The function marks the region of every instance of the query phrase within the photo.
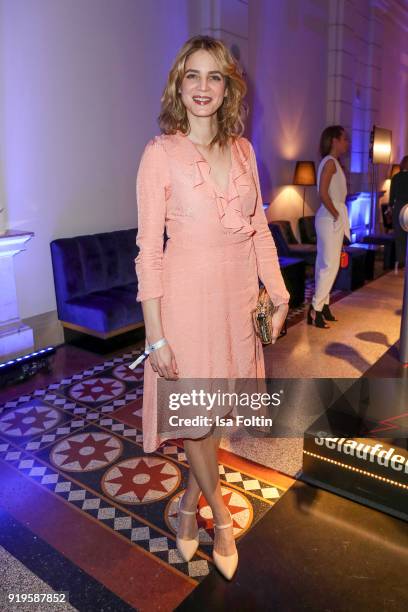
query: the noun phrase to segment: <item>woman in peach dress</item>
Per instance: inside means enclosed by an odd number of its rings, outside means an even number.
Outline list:
[[[263,378],[265,374],[262,346],[254,332],[251,314],[258,300],[258,275],[277,308],[273,321],[273,334],[276,341],[287,314],[289,296],[281,275],[275,246],[264,214],[254,151],[250,142],[241,136],[243,129],[243,98],[246,92],[246,86],[236,61],[222,42],[205,36],[199,36],[188,40],[175,59],[162,99],[162,109],[159,121],[162,133],[147,144],[140,163],[137,179],[138,229],[137,244],[140,250],[135,262],[138,279],[138,301],[142,302],[148,346],[158,344],[145,361],[143,408],[143,439],[145,452],[153,452],[165,438],[182,438],[190,467],[188,484],[180,504],[177,544],[180,553],[188,562],[198,547],[197,504],[202,491],[212,511],[215,527],[213,558],[222,575],[230,579],[236,570],[238,559],[230,515],[222,499],[217,460],[218,445],[211,427],[198,437],[193,430],[163,435],[158,427],[160,408],[157,401],[157,380]],[[163,235],[165,228],[168,239],[163,253]]]

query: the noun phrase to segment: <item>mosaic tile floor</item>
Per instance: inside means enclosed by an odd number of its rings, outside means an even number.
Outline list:
[[[149,557],[171,574],[187,582],[191,591],[212,569],[211,555],[213,536],[213,523],[211,511],[205,499],[201,498],[197,515],[200,532],[200,546],[194,558],[187,564],[176,549],[177,504],[187,482],[188,467],[181,442],[169,441],[161,446],[156,453],[147,455],[142,451],[141,408],[143,385],[143,365],[132,372],[126,367],[139,353],[135,351],[111,359],[28,394],[6,402],[0,408],[0,462],[8,468],[3,474],[3,478],[29,481],[47,493],[53,521],[62,520],[61,504],[68,505],[88,521],[96,523],[116,538],[120,538],[135,548],[139,555]],[[283,496],[289,486],[289,479],[272,470],[267,470],[222,451],[223,462],[219,466],[223,496],[233,518],[235,538],[241,538]],[[0,502],[10,513],[18,503],[3,486]],[[16,510],[20,519],[26,517],[29,523],[32,512],[31,506]],[[159,594],[153,577],[148,584],[153,598]],[[67,530],[71,539],[76,537],[75,526],[71,524]],[[87,563],[87,569],[101,562],[96,558]],[[51,537],[49,543],[58,549],[59,543]],[[180,589],[179,602],[187,593]]]
[[[0,505],[13,517],[43,539],[62,559],[68,559],[105,591],[98,596],[106,600],[108,594],[125,609],[174,609],[213,569],[211,558],[213,527],[211,511],[204,498],[200,500],[197,516],[200,536],[200,547],[191,562],[185,563],[176,549],[177,504],[187,482],[188,466],[181,441],[168,441],[153,454],[145,455],[142,448],[141,408],[143,389],[143,366],[132,372],[126,367],[140,352],[133,351],[110,359],[28,393],[4,402],[0,408]],[[274,470],[264,467],[220,449],[220,474],[223,496],[233,518],[235,538],[241,539],[278,502],[295,481]],[[289,309],[288,328],[304,319],[314,290],[314,282],[309,277],[306,281],[305,302],[300,307]],[[334,303],[345,296],[347,292],[334,291],[330,300]]]
[[[304,303],[297,307],[290,308],[288,314],[287,319],[287,323],[288,327],[294,325],[304,319],[312,299],[314,292],[315,283],[313,278],[306,278],[305,285],[305,299]],[[337,290],[331,291],[330,303],[332,304],[336,302],[347,295],[348,292]]]

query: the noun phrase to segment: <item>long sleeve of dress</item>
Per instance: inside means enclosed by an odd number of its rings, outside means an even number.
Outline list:
[[[166,188],[168,184],[168,172],[166,154],[160,142],[153,140],[147,144],[141,159],[137,175],[136,190],[138,217],[138,229],[136,243],[140,250],[135,260],[136,272],[138,280],[138,291],[136,300],[140,302],[148,299],[161,297],[163,293],[162,272],[163,248],[163,241],[166,213]]]
[[[265,287],[274,305],[277,306],[284,303],[288,304],[290,296],[287,290],[281,272],[276,247],[267,222],[266,216],[264,212],[258,172],[255,153],[251,144],[250,146],[250,163],[253,177],[256,185],[257,199],[255,210],[251,223],[256,231],[253,236],[253,240],[255,248],[258,271],[258,275]]]

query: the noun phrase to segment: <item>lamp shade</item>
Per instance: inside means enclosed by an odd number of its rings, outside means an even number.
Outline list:
[[[293,185],[306,186],[311,186],[316,185],[316,178],[315,165],[313,161],[297,161],[296,164],[293,180]]]
[[[381,128],[374,126],[371,134],[372,152],[372,159],[373,163],[378,163],[389,164],[391,156],[392,148],[392,134],[391,130]]]
[[[392,164],[389,175],[390,180],[392,178],[393,178],[394,175],[400,172],[400,165],[398,164]]]

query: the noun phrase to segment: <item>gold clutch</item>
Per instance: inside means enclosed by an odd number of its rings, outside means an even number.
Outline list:
[[[273,304],[271,299],[264,286],[259,291],[258,301],[256,307],[252,313],[254,326],[256,334],[264,345],[270,344],[272,341],[272,317],[277,309]]]

